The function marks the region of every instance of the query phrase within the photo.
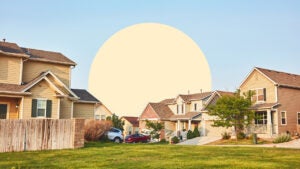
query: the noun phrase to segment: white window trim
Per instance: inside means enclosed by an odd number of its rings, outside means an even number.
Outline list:
[[[6,119],[9,119],[10,106],[10,102],[0,102],[0,104],[6,104],[7,106]]]
[[[258,101],[258,97],[257,93],[258,95],[258,90],[262,89],[263,90],[265,89],[263,88],[253,88],[255,89],[250,89],[251,91],[255,91],[256,98],[256,102],[254,103],[263,103],[267,102],[263,100],[264,101]],[[264,97],[266,97],[265,95]]]
[[[281,111],[280,113],[280,117],[281,125],[287,125],[287,111],[283,111]],[[282,118],[283,120],[282,116],[282,113],[284,112],[285,114],[285,124],[282,124]]]
[[[37,114],[36,118],[46,118],[47,110],[47,100],[49,99],[45,98],[36,98],[37,102],[37,108],[36,112],[37,110]],[[45,111],[45,115],[43,116],[38,116],[38,101],[41,100],[46,101]]]

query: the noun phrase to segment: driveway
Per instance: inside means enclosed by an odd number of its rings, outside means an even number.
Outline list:
[[[204,145],[209,143],[212,142],[216,141],[221,139],[221,136],[200,136],[202,137],[198,137],[184,141],[180,143],[177,144],[179,145]]]

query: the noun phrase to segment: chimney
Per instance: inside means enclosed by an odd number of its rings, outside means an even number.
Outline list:
[[[5,40],[7,39],[3,38],[3,42],[7,41]]]

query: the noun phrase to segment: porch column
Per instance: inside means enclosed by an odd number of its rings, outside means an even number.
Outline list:
[[[271,115],[271,111],[269,108],[267,111],[267,132],[271,137],[272,135],[272,128]]]
[[[180,131],[180,120],[177,120],[177,131]]]
[[[202,130],[203,136],[206,136],[206,120],[203,119],[202,122]]]
[[[188,130],[191,130],[191,120],[188,120]]]

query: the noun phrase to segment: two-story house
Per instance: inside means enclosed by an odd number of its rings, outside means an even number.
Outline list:
[[[300,133],[300,75],[282,72],[255,67],[242,83],[240,86],[241,93],[249,91],[249,90],[254,91],[255,95],[251,98],[254,103],[252,108],[255,112],[256,119],[251,127],[248,132],[253,132],[257,133],[262,137],[270,137],[275,136],[279,134],[288,132],[292,134]]]
[[[41,50],[20,47],[16,44],[3,41],[4,42],[0,42],[0,119],[17,119],[40,118],[66,119],[71,118],[94,118],[96,104],[100,103],[98,99],[91,95],[88,91],[81,89],[70,89],[71,79],[71,71],[76,65],[76,63],[65,56],[61,53]]]
[[[161,134],[161,138],[168,138],[173,135],[178,135],[184,131],[191,130],[198,126],[201,120],[200,115],[201,117],[201,111],[205,103],[208,99],[211,96],[212,92],[202,92],[204,93],[199,93],[183,95],[181,94],[176,97],[177,98],[167,99],[157,103],[149,103],[146,107],[142,113],[139,118],[139,122],[140,130],[146,129],[145,122],[147,120],[152,121],[163,122],[165,128]]]

